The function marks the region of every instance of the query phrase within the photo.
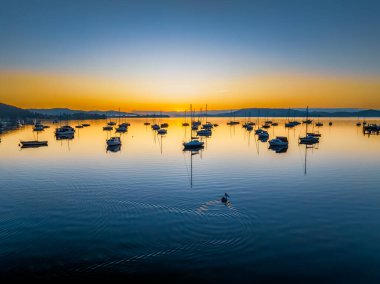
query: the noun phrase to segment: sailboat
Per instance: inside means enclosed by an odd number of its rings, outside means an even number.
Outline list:
[[[206,123],[202,125],[202,129],[198,131],[197,130],[197,135],[200,136],[204,136],[208,137],[212,135],[212,132],[213,124],[212,124],[209,122],[207,122],[207,105],[206,103],[206,108],[205,117]]]
[[[111,126],[108,122],[107,124],[108,116],[106,116],[106,121],[107,125],[103,127],[104,132],[105,131],[108,131],[113,130],[113,126]]]
[[[357,126],[359,126],[357,127],[361,126],[361,122],[360,121],[359,116],[358,114],[358,119],[356,125]]]
[[[308,133],[307,131],[307,127],[309,123],[305,122],[306,123],[306,127],[305,132],[306,132],[306,136],[302,137],[299,138],[299,144],[310,144],[310,145],[314,144],[319,143],[319,137],[320,135],[313,133]],[[308,116],[308,106],[307,108],[307,118]]]
[[[79,119],[77,122],[78,124],[74,127],[77,128],[83,128],[84,126],[85,125],[79,124]]]
[[[125,133],[127,130],[129,124],[127,123],[120,123],[120,107],[119,109],[119,116],[118,120],[119,124],[117,128],[116,127],[116,132],[118,132]]]
[[[206,123],[202,125],[202,128],[205,129],[209,129],[211,132],[211,130],[214,126],[212,123],[207,120],[208,116],[207,118],[207,103],[206,106],[205,119]]]
[[[307,105],[306,115],[306,119],[302,122],[306,124],[311,124],[312,122],[313,121],[309,119],[308,114],[308,107]]]
[[[291,123],[289,116],[290,118],[290,109],[289,107],[287,115],[288,119],[287,117],[288,122],[285,123],[285,127],[288,128],[292,128],[296,125],[292,122]]]
[[[113,126],[116,125],[116,122],[110,120],[108,123],[109,126]]]
[[[22,148],[35,148],[43,146],[48,146],[48,141],[39,141],[38,138],[38,131],[37,133],[37,138],[36,140],[24,141],[20,141],[19,147],[20,145],[21,147]]]
[[[55,133],[57,139],[73,139],[74,137],[75,129],[72,127],[68,125],[68,120],[67,118],[66,125],[62,126],[58,128],[56,128]]]
[[[227,125],[236,125],[240,123],[241,122],[236,121],[235,118],[235,112],[234,110],[233,115],[234,119],[229,121],[228,123],[227,121]],[[231,109],[231,113],[232,115],[232,111]]]
[[[185,122],[181,124],[183,125],[181,126],[186,126],[184,127],[189,126],[189,124],[186,120],[187,116],[186,115],[186,109],[185,111]]]
[[[318,120],[316,124],[314,124],[318,127],[324,126],[323,125],[323,123],[319,121],[319,117],[318,115]]]
[[[190,132],[191,140],[187,142],[183,142],[184,150],[189,149],[199,149],[203,148],[205,142],[199,141],[197,137],[192,137],[191,133]],[[192,116],[192,105],[190,105],[191,115],[190,120],[193,125]]]

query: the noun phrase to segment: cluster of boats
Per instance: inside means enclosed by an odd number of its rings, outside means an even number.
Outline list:
[[[380,125],[374,124],[364,125],[364,122],[363,125],[363,133],[366,134],[370,134],[374,133],[379,134],[380,132]]]
[[[190,104],[190,123],[186,121],[186,113],[185,120],[181,125],[185,127],[191,126],[190,137],[188,141],[183,142],[184,150],[195,150],[204,148],[204,143],[199,137],[212,137],[213,129],[219,125],[215,124],[207,120],[207,104],[205,115],[202,119],[193,120],[195,113]],[[287,149],[289,143],[287,137],[279,136],[269,140],[270,136],[267,129],[278,125],[278,123],[267,119],[264,123],[260,124],[259,118],[255,123],[249,120],[239,122],[234,117],[226,123],[230,126],[238,125],[241,123],[243,128],[249,132],[254,131],[260,141],[269,143],[269,147],[275,149]],[[321,136],[320,132],[307,132],[308,125],[313,124],[319,128],[324,124],[318,120],[315,124],[308,118],[308,107],[306,108],[306,119],[301,122],[294,120],[288,120],[285,124],[285,128],[292,128],[301,124],[306,124],[305,136],[299,138],[299,144],[303,144],[312,145],[318,143]],[[131,123],[126,122],[120,123],[120,115],[118,124],[114,121],[109,121],[103,128],[104,131],[110,131],[115,130],[116,133],[126,133]],[[55,128],[55,133],[56,139],[74,139],[75,129],[68,125]],[[159,135],[164,135],[168,133],[169,123],[159,123],[146,121],[144,125],[151,125],[151,129]],[[363,120],[363,133],[367,134],[380,133],[380,125],[374,124],[368,124]],[[106,140],[107,147],[114,149],[120,149],[122,143],[120,137],[114,136]],[[48,146],[48,141],[21,141],[20,144],[23,147],[33,147]],[[33,131],[39,132],[50,127],[34,120]],[[87,123],[79,124],[74,128],[81,128],[91,126]],[[0,124],[0,130],[4,129],[2,124]],[[361,126],[360,121],[355,125]],[[331,127],[332,123],[330,120],[329,124]],[[58,123],[58,121],[53,121],[53,123]],[[256,124],[259,128],[255,129]]]

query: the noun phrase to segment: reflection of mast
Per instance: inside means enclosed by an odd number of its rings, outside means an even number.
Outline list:
[[[193,179],[193,162],[192,164],[193,158],[193,154],[191,151],[191,160],[190,175],[190,185],[192,189]]]
[[[319,149],[314,147],[316,146],[312,145],[309,145],[305,144],[305,153],[304,168],[304,174],[306,177],[307,171],[307,155],[308,149]]]
[[[192,149],[194,150],[184,150],[184,152],[189,152],[190,154],[190,186],[192,189],[193,183],[193,156],[199,154],[201,154],[202,151],[200,150],[196,150]],[[185,159],[185,163],[186,165],[186,161]],[[202,159],[202,156],[201,157]],[[187,165],[186,166],[187,168]]]
[[[162,154],[162,141],[163,135],[160,135],[161,141],[160,146],[161,152],[161,156]]]
[[[190,151],[191,155],[191,160],[190,175],[190,185],[192,189],[193,183],[193,156],[198,154],[200,152],[198,151]]]
[[[305,159],[304,164],[305,162],[304,167],[304,174],[306,177],[307,171],[307,150],[308,148],[306,144],[305,147]]]

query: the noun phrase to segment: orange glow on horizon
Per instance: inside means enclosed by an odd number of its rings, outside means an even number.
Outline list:
[[[198,109],[208,104],[209,110],[246,108],[251,107],[267,107],[274,108],[303,107],[307,105],[315,107],[341,107],[380,108],[380,78],[374,77],[365,77],[341,76],[337,77],[325,76],[290,74],[284,74],[254,75],[243,78],[232,78],[228,80],[212,81],[188,78],[126,80],[57,74],[47,74],[28,72],[18,72],[0,71],[0,102],[25,108],[42,108],[65,107],[73,109],[94,110],[114,110],[120,108],[124,111],[142,110],[153,111],[175,111],[188,110],[190,102]]]

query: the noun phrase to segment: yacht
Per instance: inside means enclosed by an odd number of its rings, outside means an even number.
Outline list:
[[[33,128],[33,131],[43,131],[44,129],[45,128],[41,125],[36,124]]]
[[[260,127],[259,129],[255,130],[255,134],[259,134],[263,132],[264,130],[263,131]]]
[[[48,145],[48,141],[40,141],[34,140],[36,141],[20,141],[20,144],[22,148],[33,147],[49,146]]]
[[[306,137],[300,137],[299,139],[299,143],[302,144],[314,144],[319,143],[319,138],[314,136],[308,135],[304,136]]]
[[[269,141],[269,145],[273,147],[274,146],[282,146],[280,147],[288,146],[288,141],[287,137],[285,137],[277,136],[276,138]]]
[[[121,142],[120,137],[111,137],[110,139],[106,140],[107,145],[110,146],[120,146],[121,144]]]
[[[206,123],[202,125],[202,129],[211,129],[215,126],[211,123],[209,122],[206,122]]]
[[[118,132],[123,132],[123,133],[127,131],[127,127],[123,125],[118,125],[120,126],[115,129],[117,133]]]
[[[109,122],[108,123],[109,126],[112,126],[116,125],[116,122],[111,121]]]
[[[308,131],[307,136],[317,137],[321,137],[321,135],[322,134],[318,133],[313,132],[315,133],[309,133]]]
[[[228,123],[227,121],[227,125],[231,125],[229,126],[240,124],[240,122],[235,120],[235,118],[236,110],[233,114],[234,119],[229,121]],[[232,115],[232,111],[231,109],[231,113]]]
[[[268,132],[263,130],[263,131],[258,134],[259,139],[268,139],[269,137],[269,133]]]
[[[253,126],[249,124],[247,125],[245,126],[247,127],[245,127],[247,131],[252,131],[253,130]]]
[[[200,141],[197,139],[192,139],[191,141],[187,142],[183,142],[184,149],[196,149],[203,148],[204,142]]]
[[[107,125],[108,126],[104,126],[103,129],[103,130],[108,131],[109,131],[113,130],[113,126]]]
[[[319,127],[323,126],[323,123],[322,122],[318,122],[315,124],[318,128]]]
[[[162,135],[163,135],[167,134],[167,130],[163,128],[159,129],[157,132],[157,134]]]
[[[182,126],[189,126],[190,125],[186,120],[187,116],[186,115],[186,109],[184,113],[184,118],[185,120],[182,124]],[[191,109],[190,112],[192,111]]]
[[[226,125],[236,125],[241,123],[238,121],[230,121],[226,123],[228,124]]]
[[[200,136],[211,136],[212,134],[212,133],[211,129],[204,129],[197,131],[197,135]]]
[[[291,128],[297,125],[299,124],[297,124],[293,121],[288,121],[290,122],[285,123],[285,127]]]
[[[81,125],[84,127],[89,127],[90,125],[91,124],[85,123]]]
[[[150,127],[154,130],[159,130],[160,128],[161,127],[157,124],[154,124]]]
[[[163,123],[159,126],[162,128],[167,128],[169,126],[168,123]]]
[[[305,124],[312,124],[312,120],[310,120],[308,116],[309,112],[308,110],[308,106],[307,105],[306,114],[306,119],[302,122]]]
[[[57,136],[72,135],[75,133],[75,129],[68,125],[64,126],[61,127],[57,128],[56,127],[55,133]]]

